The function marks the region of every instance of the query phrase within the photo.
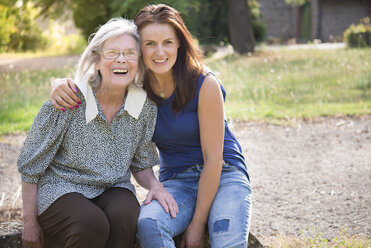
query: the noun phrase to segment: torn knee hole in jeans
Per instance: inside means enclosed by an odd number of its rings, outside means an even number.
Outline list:
[[[228,219],[220,219],[222,220],[218,220],[213,223],[213,231],[214,233],[223,232],[227,232],[229,228],[229,224],[230,220]]]

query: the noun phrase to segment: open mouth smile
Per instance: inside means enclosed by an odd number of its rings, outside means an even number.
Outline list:
[[[156,63],[163,63],[167,61],[169,59],[166,58],[164,59],[154,59],[153,61]]]
[[[126,69],[113,69],[112,72],[117,75],[124,75],[128,73],[128,70]]]

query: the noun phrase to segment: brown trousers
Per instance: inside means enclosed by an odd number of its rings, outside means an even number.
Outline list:
[[[121,188],[110,188],[99,196],[93,199],[87,199],[82,194],[76,193],[70,193],[61,197],[56,201],[43,213],[39,217],[39,222],[45,235],[46,247],[51,245],[59,247],[94,248],[98,248],[133,247],[135,241],[137,224],[140,208],[137,199],[131,191]]]

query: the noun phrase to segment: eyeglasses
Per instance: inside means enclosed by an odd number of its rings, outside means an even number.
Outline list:
[[[133,49],[123,50],[123,51],[112,49],[104,49],[99,51],[101,53],[102,57],[108,60],[116,60],[119,56],[121,54],[123,55],[125,59],[130,60],[137,60],[139,55],[137,51]]]

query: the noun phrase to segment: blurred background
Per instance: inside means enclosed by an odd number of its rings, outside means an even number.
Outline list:
[[[70,54],[81,52],[89,35],[93,33],[97,27],[113,17],[121,16],[132,19],[140,8],[148,4],[165,3],[179,10],[191,32],[198,40],[201,45],[214,45],[223,46],[231,44],[235,50],[241,53],[253,51],[256,44],[264,43],[269,44],[283,44],[319,42],[342,42],[344,38],[344,33],[352,24],[356,25],[362,22],[366,25],[371,15],[371,1],[367,0],[171,0],[159,1],[137,0],[109,0],[105,1],[93,0],[0,0],[0,52],[12,52],[41,51],[47,54]]]
[[[226,110],[228,118],[244,121],[249,120],[260,120],[279,123],[296,118],[312,118],[318,116],[351,115],[371,114],[371,0],[165,0],[161,1],[135,0],[0,0],[0,135],[28,130],[41,104],[48,99],[51,80],[56,77],[73,77],[75,67],[78,57],[86,45],[89,37],[102,24],[111,18],[119,16],[132,19],[140,9],[148,4],[165,3],[179,10],[187,25],[204,52],[206,64],[218,75],[227,89],[229,95],[226,102]]]

